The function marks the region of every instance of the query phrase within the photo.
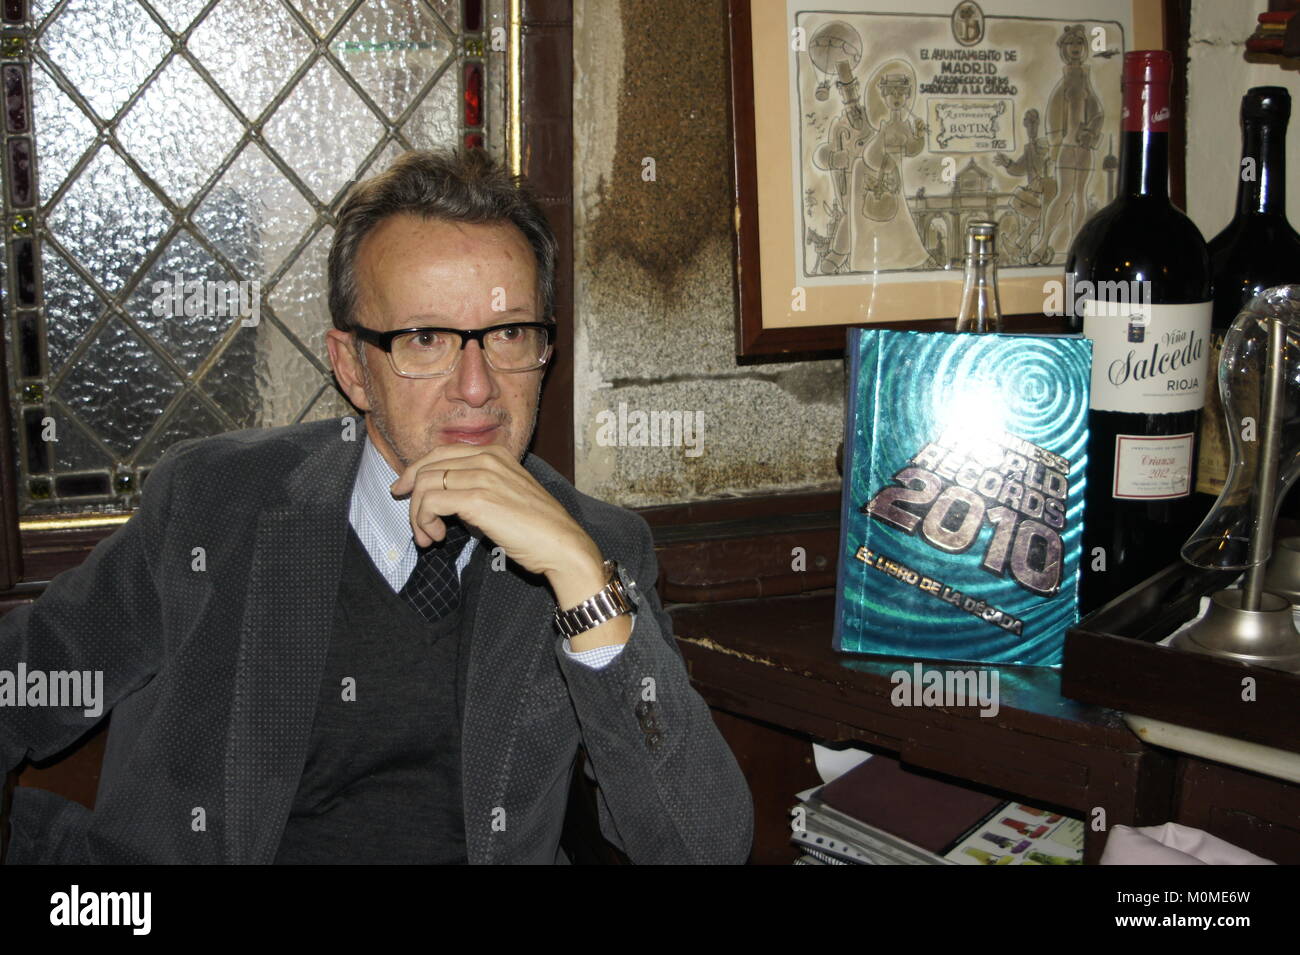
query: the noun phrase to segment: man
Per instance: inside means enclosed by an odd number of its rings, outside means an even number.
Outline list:
[[[1069,213],[1068,230],[1064,241],[1057,244],[1056,249],[1067,248],[1088,216],[1086,193],[1094,164],[1093,153],[1099,144],[1104,116],[1103,105],[1091,82],[1090,69],[1085,62],[1089,56],[1089,48],[1082,23],[1065,27],[1057,41],[1058,51],[1063,62],[1063,75],[1050,94],[1045,111],[1046,133],[1054,156],[1058,191],[1046,210],[1042,232],[1031,258],[1032,264],[1052,264],[1057,254],[1050,243]]]
[[[105,707],[115,711],[94,813],[30,788],[15,791],[11,861],[172,862],[565,862],[559,839],[576,752],[584,744],[596,783],[602,831],[635,862],[744,862],[751,838],[752,810],[745,781],[688,677],[652,585],[657,571],[648,527],[638,516],[582,495],[543,462],[527,453],[552,336],[555,242],[538,207],[479,151],[451,157],[409,152],[384,174],[357,187],[341,207],[330,257],[330,358],[340,387],[365,417],[364,433],[344,419],[181,442],[153,469],[139,512],[74,571],[57,577],[41,600],[0,619],[0,669],[23,661],[28,671],[103,670]],[[93,724],[79,709],[0,707],[0,770],[60,751]]]
[[[1020,157],[1014,160],[1004,153],[998,152],[992,158],[993,163],[1005,169],[1010,175],[1026,177],[1026,185],[1014,187],[1010,204],[1017,217],[1014,221],[1017,227],[1004,236],[1002,242],[1002,261],[1007,264],[1023,264],[1028,261],[1034,247],[1034,242],[1042,224],[1044,209],[1056,196],[1056,181],[1051,177],[1052,163],[1050,147],[1046,139],[1038,135],[1040,121],[1038,111],[1031,108],[1025,112],[1022,122],[1026,133],[1024,148]]]

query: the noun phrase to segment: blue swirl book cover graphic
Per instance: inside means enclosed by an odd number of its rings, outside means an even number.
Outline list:
[[[1065,632],[1078,621],[1077,594],[1082,538],[1092,342],[1082,338],[850,329],[850,388],[846,432],[835,648],[850,652],[959,661],[1051,666],[1060,664]]]

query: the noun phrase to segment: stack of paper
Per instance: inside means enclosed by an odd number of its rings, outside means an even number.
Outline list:
[[[796,864],[971,865],[1069,865],[1082,863],[1083,829],[1082,820],[992,796],[904,769],[896,760],[876,755],[830,783],[799,794],[801,805],[794,809],[794,841],[804,853]]]

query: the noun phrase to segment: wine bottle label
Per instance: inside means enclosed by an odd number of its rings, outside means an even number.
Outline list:
[[[1206,389],[1206,397],[1201,422],[1197,454],[1197,472],[1196,491],[1216,496],[1220,494],[1226,482],[1229,468],[1228,443],[1224,413],[1217,383],[1212,373],[1218,367],[1224,336],[1223,331],[1213,331],[1209,340],[1207,368],[1211,373]]]
[[[1152,414],[1175,413],[1200,410],[1204,404],[1208,345],[1212,308],[1212,302],[1179,305],[1117,304],[1088,300],[1083,303],[1083,334],[1093,342],[1090,408],[1101,411]]]
[[[1113,497],[1117,499],[1136,500],[1158,500],[1184,497],[1189,495],[1194,434],[1188,434],[1165,436],[1116,435]]]

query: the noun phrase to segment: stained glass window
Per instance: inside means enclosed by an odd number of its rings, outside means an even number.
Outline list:
[[[404,150],[468,144],[505,158],[505,0],[6,0],[0,54],[4,101],[2,182],[5,247],[0,272],[21,516],[130,511],[149,469],[173,442],[242,428],[268,427],[347,414],[351,409],[333,386],[327,351],[326,260],[337,207],[348,184],[381,170]]]

